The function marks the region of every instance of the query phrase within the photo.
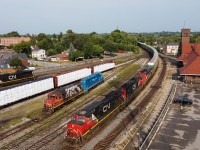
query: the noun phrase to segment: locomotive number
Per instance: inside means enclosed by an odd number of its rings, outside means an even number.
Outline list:
[[[8,79],[10,80],[17,79],[16,75],[12,75],[8,76]]]
[[[110,110],[110,103],[106,105],[103,107],[103,112],[106,112],[109,108]]]

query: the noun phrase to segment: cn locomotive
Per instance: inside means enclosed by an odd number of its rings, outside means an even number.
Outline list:
[[[147,51],[151,53],[153,57],[145,67],[133,77],[121,86],[118,90],[114,91],[113,91],[108,94],[102,99],[97,102],[95,102],[84,108],[79,112],[76,114],[72,115],[71,120],[67,123],[66,127],[67,127],[65,135],[66,140],[71,142],[78,143],[82,142],[84,137],[88,134],[96,127],[104,121],[113,113],[120,108],[124,107],[125,106],[132,101],[132,98],[134,94],[142,89],[146,84],[146,83],[149,79],[154,73],[157,68],[158,62],[158,54],[156,50],[154,48],[142,43],[138,43],[138,45]]]
[[[0,76],[0,86],[4,86],[11,85],[17,83],[24,82],[22,81],[32,80],[36,78],[33,74],[32,71],[33,70],[18,70],[18,71],[10,73],[1,73]]]
[[[98,72],[95,73],[81,80],[81,82],[74,83],[64,87],[62,87],[53,91],[48,94],[47,99],[45,99],[44,104],[43,111],[47,113],[47,114],[51,114],[58,108],[64,104],[68,102],[70,102],[74,100],[81,95],[88,92],[91,89],[104,81],[104,79],[102,73]]]

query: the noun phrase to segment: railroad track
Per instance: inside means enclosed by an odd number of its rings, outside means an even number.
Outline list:
[[[59,136],[63,133],[64,133],[66,129],[65,126],[67,124],[64,124],[62,125],[54,131],[45,136],[41,139],[32,145],[27,148],[27,150],[32,149],[39,149],[46,145],[48,143],[52,141],[52,140],[56,140],[54,139]],[[65,149],[73,149],[73,150],[77,148],[76,146],[69,145],[65,145]],[[116,73],[114,72],[115,73],[110,74],[107,78],[109,79]],[[59,132],[59,133],[56,132],[60,131]]]
[[[59,73],[59,74],[72,70],[72,67],[74,71],[75,70],[85,68],[93,65],[97,65],[103,62],[99,60],[98,61],[89,63],[82,64],[77,66],[71,66],[70,68],[66,66],[61,66],[60,68],[58,67],[53,67],[48,70],[50,71],[35,72],[34,74],[37,76],[41,76],[43,77],[51,75],[53,76]],[[125,57],[116,58],[108,60],[105,60],[105,62],[114,61],[112,60],[122,59],[122,58],[128,61],[129,60],[133,59],[133,56],[123,56]],[[142,55],[140,56],[139,57],[143,56],[142,57],[145,55]]]
[[[68,107],[68,109],[71,109],[71,111],[67,110],[66,109],[63,113],[56,115],[45,122],[45,123],[38,126],[32,130],[28,132],[24,135],[15,140],[12,141],[6,145],[1,148],[2,149],[10,149],[18,147],[20,144],[26,141],[32,137],[36,135],[40,132],[46,129],[46,128],[54,125],[64,118],[70,114],[72,114],[75,110],[80,109],[86,105],[87,105],[92,102],[92,100],[90,100],[95,98],[93,97],[90,99],[85,100],[84,99],[84,103],[78,104],[80,105],[72,108]],[[51,141],[56,138],[53,137],[58,137],[60,134],[64,132],[64,128],[65,124],[64,124],[61,126],[53,132],[47,135],[38,141],[34,143],[28,148],[33,149],[37,149],[43,147],[46,143]],[[116,74],[116,72],[113,72],[112,74],[108,76],[105,80],[108,80]],[[10,136],[17,133],[18,132],[22,130],[20,130],[10,134],[9,136]],[[135,60],[136,61],[140,59],[140,57]],[[61,132],[58,132],[59,131]]]
[[[24,124],[14,128],[13,129],[0,134],[0,140],[2,140],[10,136],[14,135],[19,132],[26,128],[27,127],[35,123],[35,121],[33,120],[30,121]],[[145,58],[145,55],[142,55],[140,56],[136,59],[134,59],[126,63],[121,64],[117,65],[116,64],[116,68],[118,68],[123,67],[123,66],[128,64],[129,63],[136,61],[143,57]],[[115,73],[115,72],[111,74],[107,77],[106,78],[110,79]],[[44,118],[46,118],[45,116]]]
[[[113,130],[102,140],[98,142],[99,143],[95,145],[94,150],[104,150],[109,147],[109,146],[115,139],[124,129],[138,114],[139,113],[137,109],[134,109],[131,113],[120,122],[117,127]],[[157,87],[160,87],[165,76],[166,70],[166,61],[162,57],[163,65],[162,70],[160,75],[159,76],[158,80],[156,82],[148,93],[144,98],[139,104],[137,107],[142,108],[144,108],[149,102],[152,96],[157,92],[159,88]],[[146,117],[144,116],[143,116],[144,118]],[[139,126],[141,124],[137,125]],[[140,127],[136,128],[138,129]]]

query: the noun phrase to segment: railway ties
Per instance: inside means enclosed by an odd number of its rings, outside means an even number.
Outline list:
[[[9,149],[21,147],[20,146],[21,143],[25,143],[26,141],[32,137],[37,135],[39,132],[43,131],[46,127],[46,125],[41,125],[39,126],[35,129],[34,129],[29,132],[28,132],[24,135],[23,135],[17,139],[12,141],[8,144],[4,146],[3,145],[3,149]],[[51,141],[55,138],[61,135],[61,130],[60,132],[52,133],[50,133],[50,135],[45,136],[46,138],[47,139],[43,138],[42,137],[41,141],[35,142],[37,143],[31,143],[34,145],[32,145],[27,149],[37,149],[41,147],[44,147],[42,146],[46,144],[44,143],[47,143]],[[50,119],[47,126],[52,126],[56,122],[58,121],[51,121],[54,119]],[[63,118],[62,116],[58,116],[60,117],[56,119],[59,120]],[[80,106],[76,106],[77,109]],[[113,136],[115,136],[114,134]],[[65,115],[66,117],[66,114]],[[62,132],[63,134],[63,131]]]
[[[161,64],[165,65],[162,67],[162,71],[160,73],[159,77],[149,92],[145,97],[141,103],[139,105],[140,108],[144,108],[145,105],[149,103],[145,110],[143,110],[143,111],[138,118],[138,119],[135,124],[134,118],[130,119],[130,115],[129,115],[124,119],[119,124],[116,128],[109,133],[109,136],[107,136],[97,144],[96,144],[94,148],[95,150],[104,149],[108,148],[109,146],[115,139],[117,137],[120,135],[122,138],[123,140],[117,145],[114,144],[113,147],[115,149],[124,149],[127,144],[132,140],[133,136],[140,132],[140,128],[141,126],[147,118],[157,103],[157,102],[159,98],[156,98],[151,102],[149,104],[150,99],[154,94],[155,96],[155,92],[158,91],[158,87],[161,87],[162,83],[162,82],[164,79],[166,71],[166,65],[165,60],[162,59],[163,63]],[[134,110],[132,110],[132,114],[136,112],[137,115],[138,113],[138,111]],[[125,130],[126,138],[124,137],[124,133],[122,133],[123,130]],[[130,130],[126,131],[128,127],[129,129]],[[103,145],[103,148],[100,147]],[[121,132],[121,135],[120,134]]]
[[[62,127],[64,126],[60,127],[56,130],[52,132],[54,133],[51,133],[45,136],[41,139],[32,145],[25,149],[28,150],[36,150],[41,148],[52,141],[58,137],[62,134],[63,134],[65,129]]]

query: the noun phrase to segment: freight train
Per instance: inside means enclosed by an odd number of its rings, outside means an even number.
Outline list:
[[[2,107],[16,102],[27,98],[36,95],[46,92],[50,90],[55,89],[59,87],[67,85],[82,79],[96,72],[102,72],[107,71],[116,67],[114,62],[107,62],[105,63],[104,63],[76,70],[67,72],[62,74],[53,76],[54,77],[49,77],[41,79],[39,79],[25,83],[23,83],[20,85],[16,85],[11,88],[4,88],[4,89],[0,91],[0,107]]]
[[[67,123],[66,127],[67,127],[65,135],[66,140],[74,143],[78,143],[82,142],[84,137],[88,134],[95,128],[104,121],[108,119],[109,116],[117,110],[129,104],[132,100],[133,95],[144,87],[149,78],[152,76],[157,68],[158,62],[158,54],[156,50],[154,48],[147,45],[143,43],[138,43],[138,47],[139,46],[153,55],[151,59],[145,67],[135,76],[122,85],[118,90],[114,91],[113,91],[108,94],[102,99],[89,105],[76,114],[72,115],[71,120]]]
[[[18,70],[18,71],[10,73],[1,73],[0,76],[0,86],[4,86],[11,85],[17,83],[19,83],[25,81],[36,79],[37,78],[33,75],[32,70]]]
[[[47,99],[45,99],[44,104],[43,111],[47,113],[47,114],[51,114],[58,108],[64,104],[68,102],[70,102],[74,100],[81,95],[88,92],[88,91],[104,81],[104,79],[102,73],[98,72],[95,73],[86,77],[79,82],[77,83],[71,84],[65,87],[62,87],[53,91],[48,94]]]

